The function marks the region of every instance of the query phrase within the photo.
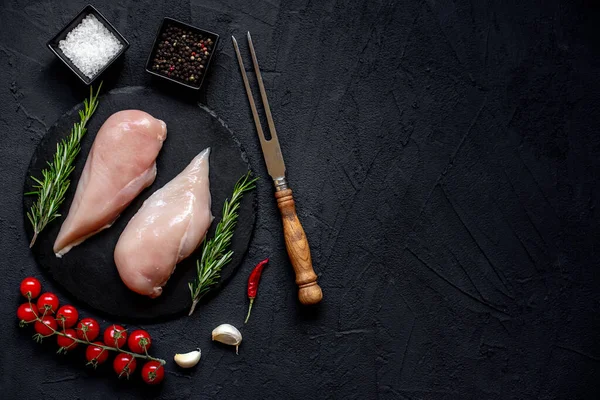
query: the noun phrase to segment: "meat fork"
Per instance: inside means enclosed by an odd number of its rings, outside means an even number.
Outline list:
[[[248,31],[247,38],[249,47],[271,137],[269,141],[265,138],[254,100],[236,39],[232,36],[233,43],[245,88],[268,171],[273,180],[275,189],[275,196],[282,217],[284,234],[287,251],[296,276],[296,283],[299,287],[298,298],[302,304],[309,305],[319,303],[323,297],[321,288],[317,283],[317,276],[313,269],[309,245],[304,231],[296,212],[292,191],[289,187],[285,175],[285,166],[262,78],[251,36]]]

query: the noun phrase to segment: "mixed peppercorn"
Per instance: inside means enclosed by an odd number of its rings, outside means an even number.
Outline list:
[[[202,77],[205,72],[206,65],[213,49],[214,42],[211,38],[187,28],[170,25],[166,27],[160,36],[152,62],[152,70],[160,74],[193,86],[199,86],[202,80]]]

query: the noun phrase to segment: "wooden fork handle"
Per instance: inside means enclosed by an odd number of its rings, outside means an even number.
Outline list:
[[[283,229],[287,251],[296,276],[296,283],[299,288],[298,297],[301,303],[305,305],[310,305],[319,303],[323,297],[321,288],[317,283],[317,276],[313,269],[309,245],[305,233],[296,213],[295,204],[291,188],[274,192],[277,200],[278,207],[281,213],[283,224]]]

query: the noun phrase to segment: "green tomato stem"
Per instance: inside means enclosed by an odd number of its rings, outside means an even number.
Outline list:
[[[48,335],[39,335],[38,337],[41,339],[55,335],[59,335],[61,336],[68,337],[75,342],[87,345],[93,345],[101,348],[106,350],[120,352],[128,354],[135,358],[151,360],[159,362],[161,365],[165,365],[166,361],[162,359],[150,356],[145,350],[145,354],[141,354],[135,353],[115,347],[108,346],[103,344],[99,344],[88,341],[89,340],[83,340],[76,337],[71,337],[62,332],[56,330],[41,320],[46,314],[47,308],[41,318],[36,315],[36,319],[28,322],[26,321],[21,321],[27,324],[32,323],[37,321],[41,323],[50,329],[52,333]],[[28,300],[30,307],[33,307],[30,299]],[[63,322],[63,330],[64,328],[64,319]],[[87,339],[87,334],[85,334],[86,339]]]

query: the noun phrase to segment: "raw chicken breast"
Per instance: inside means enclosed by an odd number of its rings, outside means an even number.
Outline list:
[[[61,257],[74,247],[100,231],[111,226],[120,214],[141,191],[152,184],[156,176],[156,165],[155,160],[167,135],[166,123],[140,110],[126,110],[115,113],[107,119],[98,132],[87,159],[67,217],[63,223],[54,245],[54,251],[57,257]]]
[[[210,148],[199,153],[184,170],[172,180],[148,198],[123,231],[115,248],[114,259],[121,278],[125,285],[134,292],[154,298],[160,296],[162,289],[175,269],[177,263],[190,255],[202,242],[213,219],[211,212],[211,198],[209,184],[209,160]]]

